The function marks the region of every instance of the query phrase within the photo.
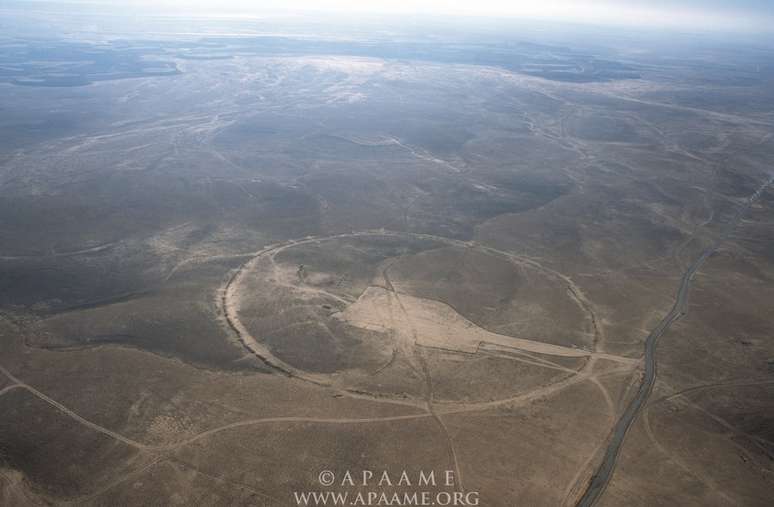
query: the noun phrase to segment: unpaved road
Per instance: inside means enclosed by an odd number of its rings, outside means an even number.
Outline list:
[[[340,424],[349,425],[378,423],[429,418],[431,414],[424,412],[392,416],[361,418],[339,418],[288,416],[270,417],[244,420],[209,429],[184,440],[167,444],[156,445],[139,442],[131,439],[86,419],[65,406],[17,378],[6,369],[0,365],[0,372],[14,383],[3,389],[0,393],[4,393],[14,389],[23,389],[56,408],[61,412],[85,426],[115,439],[139,450],[160,452],[175,450],[220,432],[241,427],[275,423],[293,423]]]

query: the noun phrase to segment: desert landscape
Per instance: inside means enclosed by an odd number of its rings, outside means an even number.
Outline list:
[[[452,26],[379,32],[364,25],[335,39],[311,24],[272,24],[273,35],[244,34],[249,21],[146,20],[142,32],[94,34],[66,14],[46,15],[61,31],[40,35],[39,17],[18,14],[13,1],[0,18],[16,27],[0,41],[0,505],[258,505],[336,505],[298,499],[297,492],[329,491],[363,493],[448,495],[461,505],[536,506],[771,505],[774,467],[774,46],[717,45],[710,39],[684,37],[667,56],[660,40],[609,35],[520,30],[456,32]],[[453,482],[433,485],[345,485],[339,478],[366,470],[395,476],[450,472]],[[339,479],[332,486],[321,483],[323,470]]]

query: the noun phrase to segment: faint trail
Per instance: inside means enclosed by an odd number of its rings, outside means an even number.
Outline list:
[[[639,363],[640,359],[631,358],[609,354],[591,352],[586,350],[549,344],[532,340],[523,339],[508,337],[512,343],[506,343],[484,340],[479,342],[478,348],[490,346],[529,352],[552,356],[574,358],[585,358],[589,357],[599,359],[603,359],[614,362],[631,365],[635,365]]]
[[[544,398],[571,386],[589,380],[593,377],[599,378],[624,373],[632,373],[630,368],[619,368],[600,374],[593,374],[595,359],[591,358],[584,367],[575,373],[567,376],[561,380],[512,397],[484,402],[444,404],[439,402],[436,406],[441,414],[458,414],[476,411],[482,411],[505,406],[513,407],[523,405],[539,398]]]
[[[417,348],[418,337],[407,310],[404,305],[387,272],[396,261],[394,261],[382,269],[382,277],[390,298],[396,302],[400,312],[407,323],[411,335],[407,337],[405,332],[401,333],[399,326],[393,326],[393,329],[398,337],[398,347],[402,350],[403,354],[409,361],[409,365],[414,372],[425,379],[426,389],[425,403],[433,386],[427,383],[428,378],[427,372],[422,363],[423,360],[418,353]],[[393,305],[389,304],[390,316],[390,321],[394,319],[392,313]],[[416,365],[411,360],[412,356],[417,361]]]
[[[697,240],[699,231],[706,227],[714,220],[715,212],[709,201],[708,195],[708,191],[704,190],[703,196],[704,206],[709,210],[707,218],[700,223],[693,226],[690,236],[676,247],[672,253],[672,257],[676,264],[682,269],[686,269],[686,265],[681,258],[682,253],[693,241]]]
[[[229,260],[242,258],[250,255],[248,254],[235,254],[231,255],[226,254],[222,255],[195,255],[186,258],[176,263],[165,276],[164,281],[167,282],[184,266],[191,264],[196,264],[210,262],[216,260]]]
[[[218,483],[223,482],[230,484],[238,488],[243,489],[263,498],[276,502],[276,506],[282,504],[278,499],[255,489],[243,483],[230,480],[223,477],[213,475],[203,471],[195,466],[178,458],[171,458],[166,461],[171,465],[172,464],[179,465],[184,468],[191,470]]]
[[[74,251],[64,252],[54,252],[47,254],[23,255],[17,255],[13,256],[7,255],[0,255],[0,260],[20,260],[41,259],[52,258],[69,257],[97,253],[107,250],[121,242],[116,241],[89,248]]]
[[[426,406],[428,412],[439,426],[447,441],[450,458],[455,468],[456,479],[455,483],[458,487],[460,491],[464,491],[461,472],[458,457],[453,442],[452,438],[445,423],[435,411],[433,405],[434,394],[432,378],[429,367],[422,351],[419,347],[417,334],[415,328],[411,322],[411,318],[405,307],[400,299],[399,293],[395,288],[387,272],[392,265],[392,263],[382,271],[384,280],[390,291],[394,296],[401,310],[408,322],[411,330],[413,341],[413,352],[419,363],[426,386],[425,395]]]
[[[461,170],[452,164],[446,161],[427,154],[420,153],[410,146],[404,144],[394,137],[390,139],[390,143],[401,147],[409,152],[416,158],[440,165],[456,173],[462,172]]]
[[[0,396],[12,390],[19,388],[23,388],[25,387],[20,384],[16,383],[17,384],[12,384],[2,389],[0,389]]]
[[[612,93],[607,93],[608,97],[618,99],[622,101],[651,106],[658,108],[668,109],[693,113],[697,115],[720,120],[729,121],[739,124],[748,125],[754,125],[768,127],[774,126],[774,124],[765,121],[738,115],[705,109],[662,102],[652,101],[624,95],[620,95]]]
[[[450,455],[455,471],[455,479],[454,483],[456,488],[460,491],[464,492],[463,477],[457,453],[454,444],[453,439],[446,424],[442,419],[435,411],[431,409],[431,415],[440,426],[444,434],[447,441]]]
[[[584,372],[575,373],[570,375],[564,379],[546,386],[540,387],[529,392],[502,399],[485,402],[457,404],[455,404],[446,408],[445,404],[438,405],[441,414],[457,414],[476,411],[483,411],[504,406],[517,406],[552,394],[563,389],[584,381],[590,377],[590,373]]]
[[[63,413],[79,422],[83,425],[135,448],[145,451],[166,451],[176,449],[223,431],[246,426],[275,423],[307,423],[330,424],[364,424],[419,419],[431,417],[431,414],[424,412],[416,414],[367,418],[334,418],[293,416],[252,419],[235,422],[207,430],[183,441],[168,444],[152,445],[142,443],[131,439],[86,419],[60,403],[18,379],[0,365],[0,371],[7,377],[15,383],[11,388],[23,388],[39,398],[53,406]]]
[[[119,476],[119,478],[109,483],[98,490],[85,495],[60,502],[63,505],[81,505],[86,501],[94,499],[121,484],[135,478],[142,476],[144,473],[157,465],[162,464],[168,459],[163,456],[158,456],[151,461],[151,462],[137,470]]]
[[[595,377],[591,377],[590,379],[598,388],[604,399],[607,406],[610,417],[611,423],[614,419],[616,412],[615,404],[611,397],[609,392],[607,388],[603,385],[599,379]]]
[[[688,397],[686,392],[681,392],[658,401],[671,401],[676,399],[696,410],[702,413],[730,432],[734,434],[748,438],[755,441],[758,445],[763,444],[774,446],[774,441],[755,435],[751,435],[740,430],[725,419],[712,413],[697,403],[693,401]],[[748,386],[753,385],[762,385],[774,383],[774,381],[755,384],[747,384]],[[655,405],[650,403],[646,408],[646,410]]]
[[[712,481],[709,478],[700,476],[694,472],[681,460],[676,457],[660,444],[652,428],[650,420],[650,405],[643,410],[643,423],[647,436],[657,450],[663,454],[667,459],[671,461],[686,473],[705,485],[715,493],[724,498],[724,500],[730,504],[738,504],[728,496]]]
[[[577,370],[562,366],[551,361],[545,360],[534,355],[530,354],[518,349],[508,350],[500,350],[496,348],[490,350],[486,347],[487,343],[485,342],[481,344],[485,347],[477,349],[477,354],[485,355],[491,357],[510,360],[523,363],[573,374],[577,373]]]
[[[586,312],[589,315],[594,335],[592,350],[596,351],[598,346],[603,345],[605,336],[604,331],[598,322],[596,314],[592,308],[590,302],[586,299],[585,295],[580,292],[580,290],[569,278],[562,275],[563,278],[568,285],[568,291],[571,295]]]
[[[373,377],[391,366],[395,361],[397,357],[397,348],[393,348],[392,355],[391,353],[391,358],[384,364],[379,367],[373,372],[371,374]]]
[[[302,424],[307,423],[341,425],[367,424],[411,420],[415,420],[432,417],[430,413],[423,413],[381,417],[373,418],[325,418],[303,417],[278,417],[239,421],[234,423],[228,424],[205,431],[185,440],[175,443],[153,446],[152,449],[165,451],[178,449],[221,432],[242,427],[276,423],[293,423]]]
[[[84,418],[66,407],[60,403],[21,381],[0,365],[0,371],[7,377],[18,385],[17,387],[23,388],[39,398],[53,406],[65,414],[86,426],[94,430],[111,437],[132,447],[145,450],[150,449],[151,447],[123,436],[113,431],[103,427]]]
[[[18,498],[24,499],[24,505],[49,505],[49,502],[46,502],[36,497],[30,495],[35,493],[33,493],[26,488],[20,487],[19,483],[24,480],[22,475],[20,480],[16,480],[0,469],[0,479],[2,479],[8,483],[9,490],[14,492]]]
[[[774,384],[774,380],[769,380],[749,381],[741,380],[739,381],[733,381],[699,385],[687,388],[650,402],[649,405],[652,405],[665,402],[688,393],[708,389],[712,389],[726,387],[750,387],[764,385],[770,385]]]

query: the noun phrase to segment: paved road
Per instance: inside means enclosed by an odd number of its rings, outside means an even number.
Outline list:
[[[656,378],[656,348],[658,340],[669,328],[671,324],[687,313],[687,299],[693,277],[705,262],[719,247],[733,231],[744,214],[761,194],[774,180],[773,176],[756,191],[738,211],[715,242],[703,252],[688,268],[683,275],[674,305],[669,312],[649,334],[645,343],[645,374],[635,397],[630,403],[616,425],[602,462],[577,505],[579,507],[589,507],[595,504],[602,495],[612,476],[618,455],[623,444],[627,432],[650,395]]]

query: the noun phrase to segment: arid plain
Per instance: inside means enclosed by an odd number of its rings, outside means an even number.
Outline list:
[[[599,58],[551,44],[508,45],[518,66],[478,60],[458,47],[419,57],[400,48],[296,45],[238,38],[62,46],[59,64],[40,62],[0,85],[0,505],[295,505],[292,492],[318,490],[320,470],[454,470],[457,490],[479,492],[481,506],[575,506],[609,450],[614,429],[646,378],[645,343],[674,306],[679,311],[657,339],[655,382],[623,442],[599,505],[770,505],[774,466],[774,190],[767,186],[774,171],[774,70],[769,52],[743,60],[707,50],[700,59],[661,59],[657,51],[607,53]],[[109,70],[78,67],[82,51],[119,61]],[[7,38],[0,41],[13,58],[43,42]]]

